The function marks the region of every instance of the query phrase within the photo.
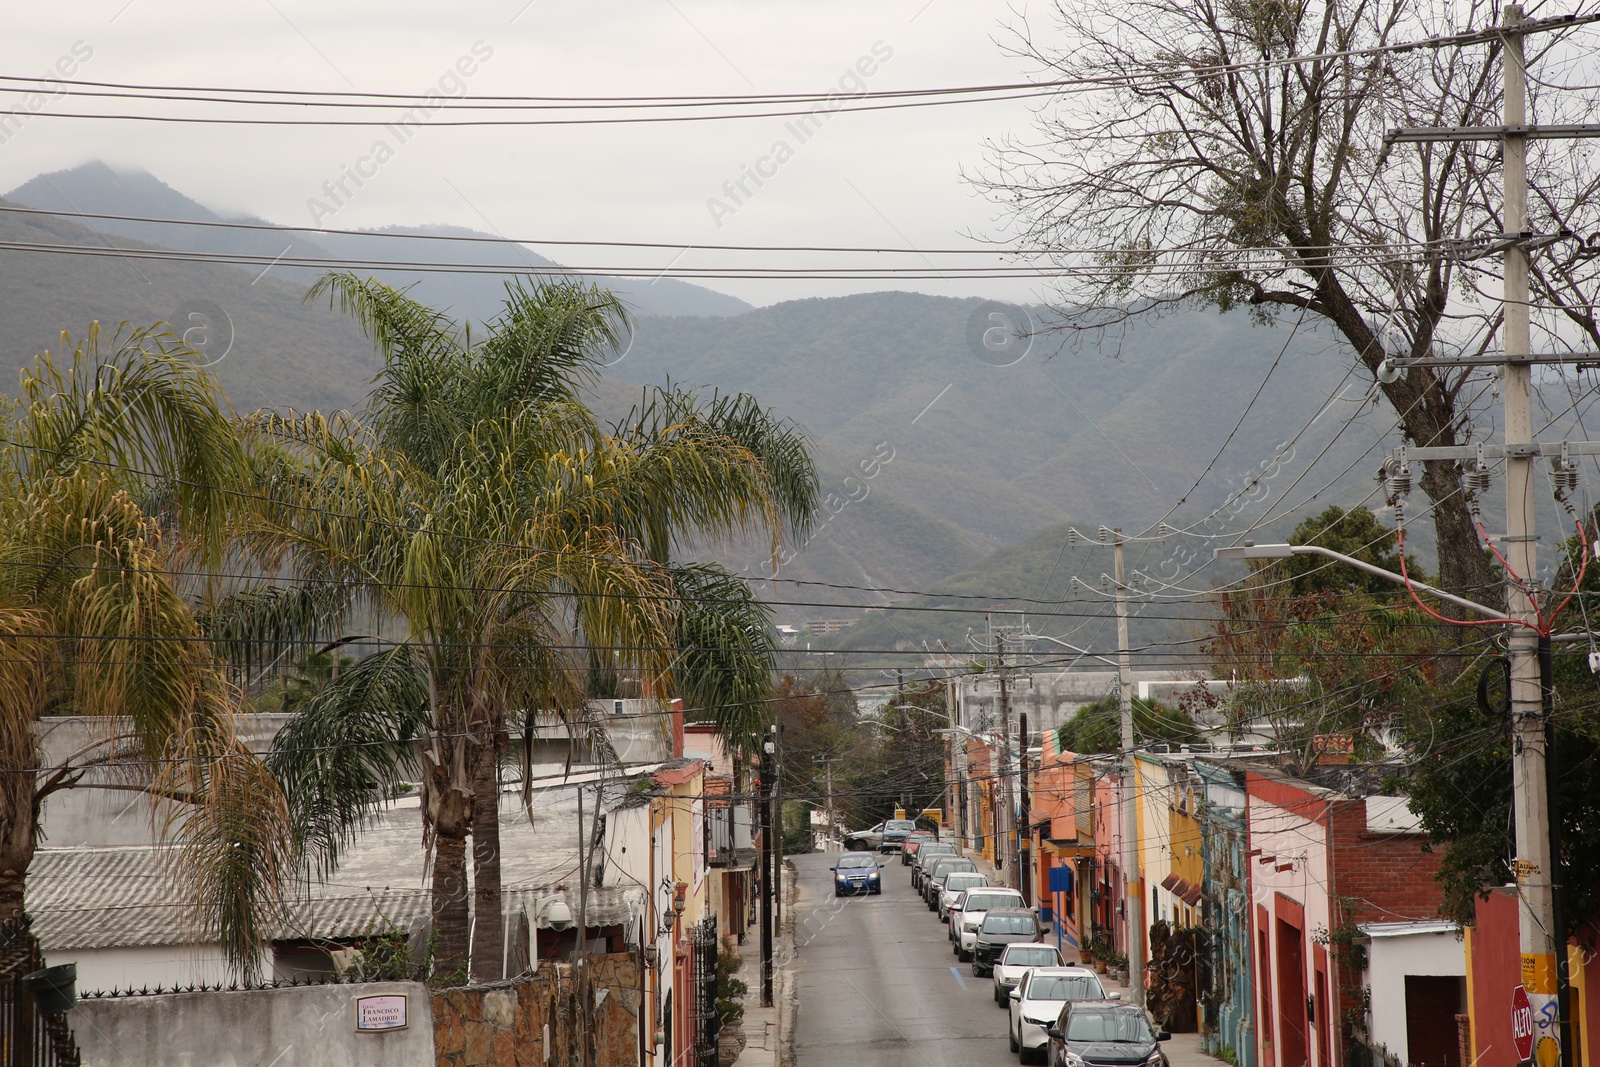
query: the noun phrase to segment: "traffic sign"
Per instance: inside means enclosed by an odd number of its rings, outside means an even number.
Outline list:
[[[1512,996],[1512,1034],[1518,1062],[1526,1062],[1532,1058],[1535,1029],[1533,1014],[1530,1002],[1524,987],[1520,985],[1514,988]]]

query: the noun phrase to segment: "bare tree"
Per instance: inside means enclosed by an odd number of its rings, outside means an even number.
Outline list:
[[[1055,0],[1060,44],[1047,45],[1024,24],[1013,50],[1041,70],[1041,80],[1070,82],[1038,117],[1039,136],[992,144],[991,163],[976,183],[1013,212],[1020,242],[1052,249],[1061,265],[1076,267],[1060,290],[1061,329],[1104,331],[1187,304],[1331,326],[1349,347],[1340,349],[1376,376],[1385,358],[1478,353],[1492,346],[1500,323],[1492,284],[1500,257],[1459,258],[1471,239],[1499,233],[1497,142],[1403,144],[1383,159],[1384,132],[1398,126],[1499,125],[1500,44],[1394,49],[1411,40],[1493,26],[1499,8],[1477,0]],[[1421,445],[1459,445],[1471,437],[1476,410],[1466,371],[1413,367],[1377,385],[1408,441]],[[1481,551],[1456,462],[1427,462],[1419,482],[1431,501],[1443,585],[1482,598],[1496,596],[1497,582]],[[1550,215],[1575,228],[1595,211],[1595,175],[1552,147],[1535,154],[1531,175]],[[1593,276],[1593,260],[1571,255],[1542,271],[1538,299],[1553,306],[1558,292],[1570,321],[1595,329],[1582,288]],[[1546,93],[1537,102],[1545,111],[1586,106],[1587,93]]]

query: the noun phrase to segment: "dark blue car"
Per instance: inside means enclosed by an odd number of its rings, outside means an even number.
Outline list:
[[[834,873],[834,896],[841,896],[865,893],[877,895],[881,893],[881,870],[883,865],[877,862],[877,857],[871,852],[847,852],[841,854],[836,864],[831,869]]]

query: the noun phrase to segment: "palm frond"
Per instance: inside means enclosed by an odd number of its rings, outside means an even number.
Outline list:
[[[306,294],[307,302],[324,296],[343,313],[355,319],[385,361],[362,415],[386,446],[403,452],[429,470],[439,470],[454,439],[470,425],[460,398],[470,377],[467,353],[459,327],[444,314],[379,281],[346,272],[327,272]]]
[[[194,361],[194,351],[164,332],[120,330],[111,341],[114,351],[106,358],[100,352],[103,335],[96,323],[76,345],[66,333],[61,336],[62,350],[71,350],[70,366],[62,368],[48,351],[38,356],[22,376],[23,410],[14,431],[28,478],[67,474],[87,465],[131,488],[165,482],[176,505],[175,520],[193,547],[202,546],[214,558],[223,550],[226,520],[242,505],[237,490],[248,475],[245,456],[216,379]]]
[[[672,670],[672,681],[684,700],[685,711],[713,723],[731,752],[748,753],[761,728],[777,654],[770,607],[755,596],[749,584],[714,563],[672,567],[671,574],[679,599],[673,635],[677,653]]]
[[[528,287],[520,281],[507,283],[503,314],[489,325],[489,337],[475,350],[473,412],[486,419],[511,413],[530,404],[576,401],[580,386],[592,381],[632,329],[626,308],[613,294],[594,285],[568,281],[546,281]]]
[[[233,590],[195,615],[200,629],[232,666],[250,676],[287,657],[306,653],[311,646],[337,639],[360,589],[354,582],[300,582],[288,587],[264,582]]]
[[[413,745],[424,736],[430,725],[428,686],[425,669],[412,645],[400,645],[357,662],[321,691],[278,732],[267,762],[286,793],[297,853],[304,871],[321,879],[336,868],[342,849],[416,767]]]

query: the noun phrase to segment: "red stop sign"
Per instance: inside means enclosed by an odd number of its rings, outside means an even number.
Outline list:
[[[1530,1002],[1523,986],[1519,985],[1512,992],[1512,1033],[1518,1062],[1531,1060],[1533,1050],[1535,1026]]]

